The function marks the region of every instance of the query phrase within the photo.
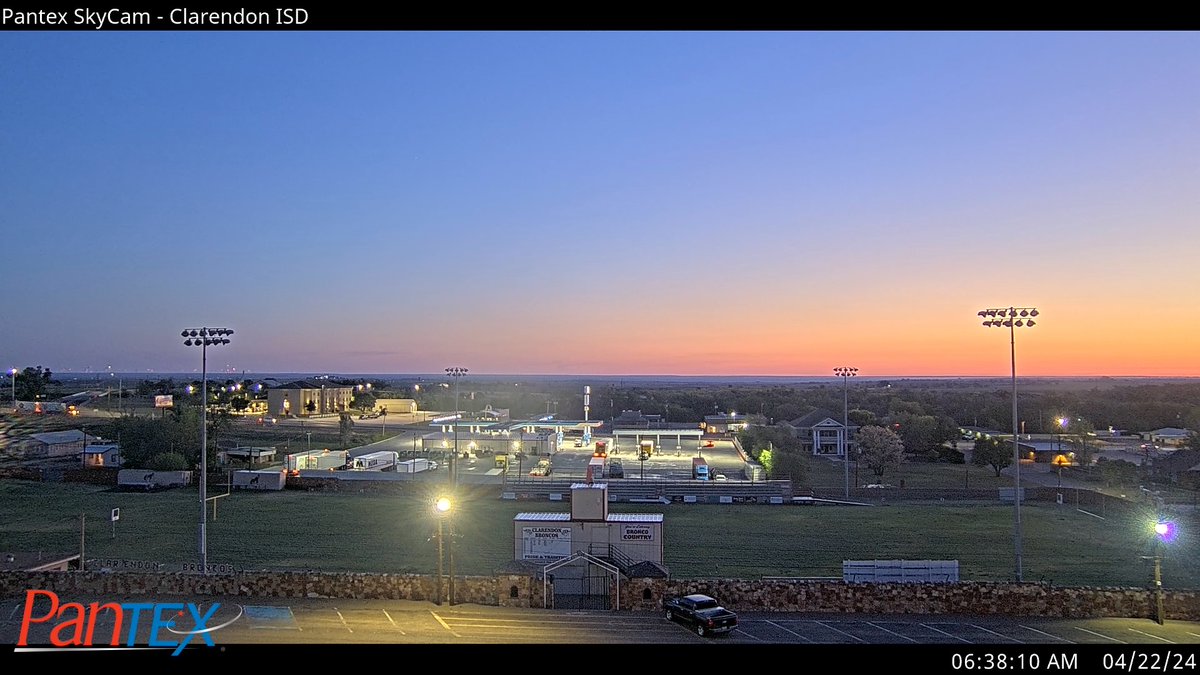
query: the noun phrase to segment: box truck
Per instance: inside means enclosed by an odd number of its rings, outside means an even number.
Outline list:
[[[402,473],[408,473],[413,474],[431,470],[436,466],[432,464],[430,460],[426,458],[417,458],[399,462],[396,466],[396,471]]]
[[[390,471],[394,469],[398,460],[398,453],[394,451],[380,451],[359,456],[353,458],[349,469],[357,471]]]
[[[233,488],[256,490],[284,490],[286,479],[286,472],[279,470],[241,470],[233,472]]]
[[[695,457],[693,460],[693,479],[709,481],[709,467],[706,460],[702,457]]]

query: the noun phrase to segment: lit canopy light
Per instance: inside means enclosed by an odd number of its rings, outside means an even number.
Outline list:
[[[1170,521],[1157,521],[1154,526],[1154,531],[1162,541],[1167,542],[1174,540],[1176,533],[1176,527],[1174,522]]]

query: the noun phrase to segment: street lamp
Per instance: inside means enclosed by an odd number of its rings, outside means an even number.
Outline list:
[[[1160,520],[1153,525],[1156,536],[1154,563],[1154,578],[1156,598],[1156,620],[1161,626],[1165,621],[1164,596],[1161,574],[1161,566],[1164,544],[1173,540],[1175,536],[1175,522]]]
[[[443,523],[449,519],[452,506],[452,502],[448,496],[439,496],[434,503],[434,511],[437,522],[437,549],[438,555],[436,593],[436,604],[441,605],[443,596],[443,571],[444,549],[443,543],[444,535]],[[453,547],[448,545],[450,556],[450,582],[449,586],[450,604],[453,604],[454,592]],[[449,529],[452,539],[452,524]]]
[[[181,332],[185,346],[199,346],[202,352],[202,385],[201,392],[202,414],[200,446],[200,474],[199,481],[200,503],[199,538],[199,560],[202,574],[207,574],[206,526],[207,520],[206,502],[207,444],[207,399],[206,354],[208,346],[230,344],[229,336],[235,331],[224,328],[203,328],[198,329],[186,329]]]
[[[454,429],[454,455],[449,468],[450,480],[456,484],[457,480],[458,440],[459,414],[459,380],[468,373],[468,369],[464,367],[449,367],[444,370],[448,375],[454,379],[455,408]]]
[[[857,375],[858,369],[853,367],[834,367],[835,375],[843,378],[844,390],[843,442],[842,444],[845,486],[845,498],[848,500],[850,496],[849,479],[849,437],[848,414],[848,382],[849,378]]]
[[[991,308],[979,311],[977,315],[984,318],[982,325],[986,327],[1006,327],[1010,329],[1010,343],[1012,374],[1012,434],[1014,469],[1014,541],[1016,582],[1022,582],[1023,576],[1022,532],[1020,509],[1021,496],[1020,477],[1020,462],[1015,358],[1015,328],[1035,325],[1033,318],[1039,315],[1037,308],[1010,307],[1008,308]]]
[[[11,375],[12,391],[12,403],[14,412],[16,412],[18,408],[16,401],[15,390],[15,383],[17,372],[18,372],[16,368],[12,368],[7,372]]]

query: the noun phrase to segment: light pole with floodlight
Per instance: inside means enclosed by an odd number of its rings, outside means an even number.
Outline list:
[[[454,379],[455,408],[454,427],[454,454],[450,466],[450,479],[453,485],[457,483],[457,465],[459,457],[458,442],[459,412],[459,380],[468,373],[468,369],[464,367],[450,367],[445,369],[446,374]]]
[[[849,437],[848,414],[848,384],[849,378],[857,375],[858,369],[853,367],[834,367],[835,375],[842,378],[844,386],[843,444],[842,442],[845,486],[845,498],[849,499],[850,495],[849,480]]]
[[[444,545],[443,541],[445,536],[444,523],[449,517],[453,505],[451,499],[446,496],[440,496],[434,501],[434,512],[437,522],[437,552],[438,558],[436,591],[437,597],[436,604],[441,605],[443,596],[443,579]],[[452,546],[447,546],[450,550],[450,581],[449,586],[450,604],[453,604],[454,589],[453,552]],[[452,525],[450,531],[452,539]]]
[[[977,315],[984,318],[982,325],[986,327],[1006,327],[1010,329],[1011,374],[1012,390],[1012,434],[1014,469],[1014,541],[1016,582],[1023,582],[1022,527],[1020,509],[1021,497],[1020,474],[1020,461],[1015,354],[1015,328],[1035,325],[1033,318],[1039,315],[1037,308],[1009,307],[1007,308],[991,308],[979,311]]]
[[[224,328],[211,329],[206,327],[198,329],[187,329],[181,332],[185,346],[199,346],[202,352],[202,387],[201,392],[202,416],[200,446],[200,472],[199,481],[200,503],[199,538],[199,557],[201,573],[207,574],[206,526],[207,522],[206,496],[207,452],[207,402],[206,355],[208,346],[230,344],[229,336],[235,331]]]
[[[1175,522],[1160,520],[1153,525],[1156,536],[1154,562],[1154,577],[1156,601],[1156,620],[1161,626],[1165,621],[1165,611],[1164,594],[1162,582],[1161,566],[1164,544],[1175,538]]]

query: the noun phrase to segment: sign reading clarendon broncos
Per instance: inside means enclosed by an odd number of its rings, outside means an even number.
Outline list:
[[[554,560],[566,557],[571,554],[571,527],[557,527],[535,526],[522,528],[522,559],[529,560]]]

